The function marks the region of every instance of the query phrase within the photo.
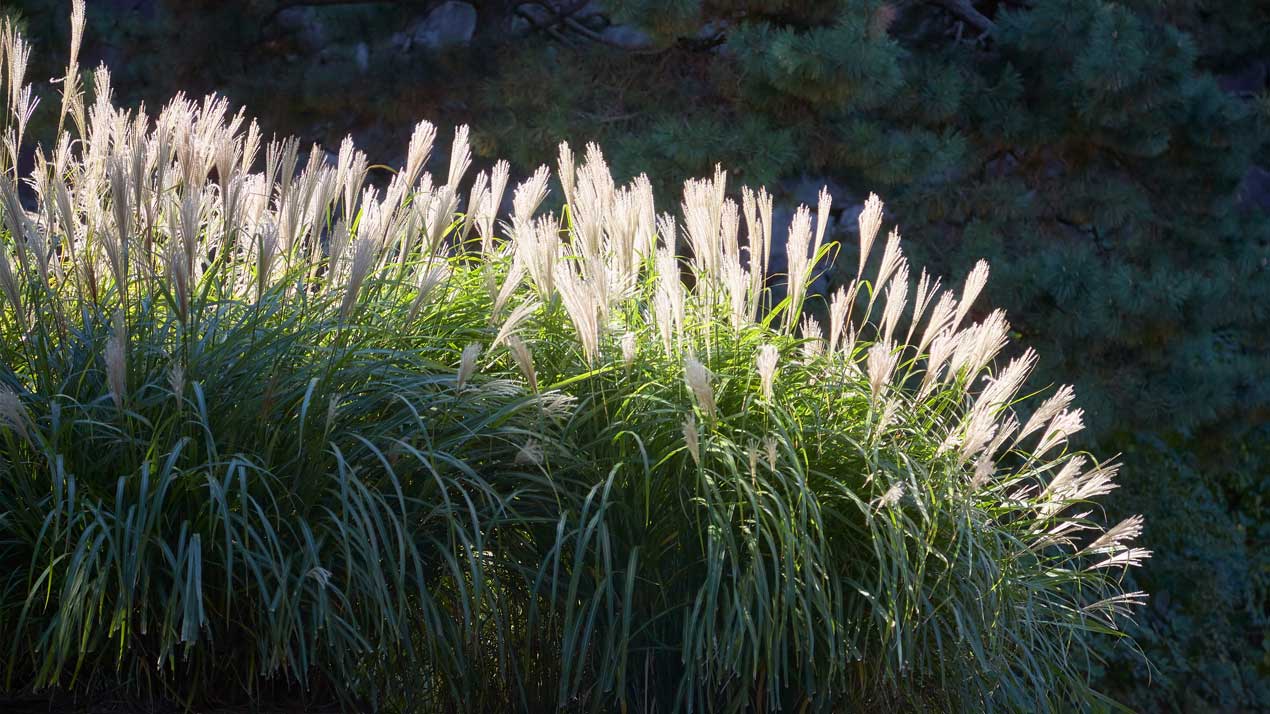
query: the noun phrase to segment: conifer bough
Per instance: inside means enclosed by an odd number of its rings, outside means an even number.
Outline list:
[[[6,690],[115,686],[194,702],[267,697],[283,688],[393,710],[839,711],[844,710],[1074,711],[1102,701],[1088,685],[1095,638],[1111,636],[1144,596],[1121,587],[1122,574],[1150,554],[1131,545],[1142,519],[1102,526],[1096,501],[1114,488],[1115,467],[1066,447],[1082,418],[1067,387],[1016,417],[1034,352],[997,360],[1008,344],[1006,316],[972,307],[989,274],[981,263],[957,292],[923,272],[914,283],[896,231],[879,244],[883,205],[871,196],[859,218],[860,267],[849,287],[828,298],[827,332],[806,308],[815,267],[835,245],[826,234],[831,197],[796,211],[786,237],[790,275],[766,275],[774,239],[772,197],[761,189],[729,198],[725,172],[686,184],[679,213],[659,212],[645,176],[619,187],[595,145],[579,160],[562,144],[556,173],[566,204],[562,215],[539,215],[551,175],[545,165],[513,190],[512,215],[498,216],[510,169],[502,162],[459,190],[471,160],[466,127],[456,131],[444,180],[425,171],[437,131],[421,122],[405,163],[382,190],[367,184],[369,160],[346,141],[332,165],[316,150],[302,167],[296,139],[267,141],[222,99],[174,100],[155,119],[113,108],[107,70],[94,73],[94,102],[84,103],[75,64],[84,3],[75,2],[73,44],[58,123],[69,128],[24,176],[16,168],[35,101],[22,76],[28,48],[10,27],[3,28],[5,157],[0,178],[0,334],[0,642],[7,643]],[[770,283],[788,284],[777,302]]]

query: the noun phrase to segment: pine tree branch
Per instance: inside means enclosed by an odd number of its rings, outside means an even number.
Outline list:
[[[985,33],[995,30],[995,25],[993,21],[981,13],[975,8],[970,0],[928,0],[933,4],[938,5],[968,24]]]

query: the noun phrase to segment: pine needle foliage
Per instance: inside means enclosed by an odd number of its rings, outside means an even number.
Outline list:
[[[347,142],[333,164],[317,152],[302,166],[295,140],[268,140],[220,100],[175,100],[154,118],[113,108],[108,71],[93,74],[94,102],[85,105],[72,61],[59,119],[68,129],[26,174],[16,169],[31,98],[15,61],[26,50],[17,34],[4,32],[7,158],[0,181],[0,566],[0,640],[8,644],[6,690],[117,685],[194,702],[256,696],[280,686],[339,696],[345,703],[403,711],[609,710],[652,711],[924,710],[1070,712],[1106,703],[1088,684],[1098,641],[1123,637],[1119,627],[1144,596],[1122,586],[1123,573],[1150,554],[1131,544],[1143,526],[1135,516],[1107,529],[1097,503],[1114,488],[1115,467],[1069,447],[1083,420],[1066,388],[1016,416],[1035,354],[997,361],[1010,332],[1003,313],[970,314],[989,274],[983,263],[954,291],[923,273],[913,282],[897,231],[882,239],[882,203],[872,196],[859,218],[859,268],[822,327],[802,311],[815,266],[838,246],[825,236],[831,196],[798,210],[788,228],[789,288],[778,301],[765,277],[775,231],[770,194],[744,189],[734,202],[724,172],[686,183],[678,213],[659,213],[646,176],[619,186],[596,145],[580,160],[563,144],[557,165],[563,212],[538,213],[549,187],[546,166],[514,189],[511,215],[497,215],[508,171],[502,165],[458,191],[471,159],[466,126],[456,131],[445,178],[424,171],[437,131],[421,122],[402,167],[384,189],[367,185],[367,158]]]

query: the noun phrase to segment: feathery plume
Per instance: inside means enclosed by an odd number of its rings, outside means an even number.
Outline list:
[[[516,234],[516,254],[520,262],[526,269],[540,297],[548,300],[555,292],[555,267],[560,258],[560,232],[558,220],[553,216],[543,216],[530,223],[526,222],[525,229]]]
[[[756,360],[757,369],[759,373],[763,398],[769,401],[773,398],[773,385],[779,357],[779,350],[773,345],[767,344],[759,348]]]
[[[943,453],[960,444],[960,456],[959,463],[963,463],[983,449],[996,433],[998,427],[991,412],[971,412],[963,421],[960,429],[955,429],[950,431],[937,449],[937,453]]]
[[[168,378],[169,386],[173,394],[179,398],[184,393],[185,379],[184,369],[178,362],[173,362],[168,371]]]
[[[273,269],[273,262],[277,254],[279,245],[277,228],[272,222],[266,221],[260,228],[257,234],[256,247],[256,286],[257,300],[262,299],[265,291],[269,284]]]
[[[488,198],[489,175],[482,170],[477,175],[473,182],[469,196],[467,209],[464,213],[461,229],[457,240],[461,244],[466,243],[473,225],[478,222],[477,215],[484,207]],[[490,250],[486,242],[485,235],[480,235],[482,253],[489,254]]]
[[[458,185],[471,163],[471,153],[469,143],[469,127],[465,124],[456,128],[451,150],[449,170],[446,185],[453,190],[457,190]]]
[[[24,441],[31,442],[28,424],[30,420],[27,411],[20,398],[9,386],[0,385],[0,423],[8,426],[16,432]]]
[[[726,258],[723,265],[723,281],[725,292],[728,298],[730,323],[734,330],[740,330],[749,317],[748,311],[750,282],[748,273],[742,268],[738,257]]]
[[[1055,415],[1051,420],[1033,452],[1033,458],[1039,458],[1054,448],[1067,442],[1068,438],[1083,429],[1083,409],[1064,410]]]
[[[601,328],[600,312],[601,301],[594,284],[577,273],[575,268],[569,262],[561,262],[556,269],[556,287],[566,311],[572,322],[583,349],[585,359],[589,365],[594,365],[598,359]]]
[[[990,378],[988,387],[983,389],[975,407],[995,411],[1005,406],[1013,400],[1037,363],[1038,355],[1034,349],[1028,347],[1021,356],[1014,358],[995,378]]]
[[[1091,570],[1121,566],[1126,568],[1133,567],[1139,567],[1144,561],[1152,556],[1152,551],[1140,548],[1129,548],[1116,553],[1097,563],[1091,565],[1086,569]]]
[[[523,227],[528,225],[534,213],[546,196],[548,191],[547,184],[550,174],[548,169],[545,165],[539,167],[532,175],[518,186],[513,193],[513,212],[512,233],[517,236],[521,234]]]
[[[921,385],[916,396],[918,401],[925,399],[941,381],[941,375],[948,361],[952,355],[959,347],[960,342],[965,338],[965,332],[955,332],[950,328],[945,328],[932,341],[925,372]]]
[[[682,431],[687,448],[695,464],[700,464],[701,460],[700,443],[700,436],[694,415],[689,415],[682,425]]]
[[[872,292],[863,319],[867,320],[872,314],[872,309],[877,299],[882,293],[882,286],[886,285],[891,276],[901,265],[906,263],[900,244],[900,236],[897,230],[893,230],[888,236],[879,267],[878,273],[874,281],[875,288]]]
[[[13,271],[6,247],[0,245],[0,288],[13,309],[14,315],[20,319],[25,320],[25,313],[22,308],[21,295],[18,281]]]
[[[997,424],[999,413],[1014,398],[1034,366],[1037,358],[1035,351],[1029,348],[1024,354],[1013,360],[994,378],[988,377],[989,383],[981,392],[963,419],[961,429],[962,448],[961,455],[963,461],[972,457],[985,448],[990,457],[1008,435],[999,432],[1001,427],[1008,427],[1010,431],[1017,427],[1017,420]]]
[[[1109,529],[1085,548],[1084,553],[1103,554],[1119,552],[1124,549],[1123,543],[1137,539],[1142,531],[1144,520],[1142,515],[1135,515],[1123,520]]]
[[[811,215],[807,207],[803,204],[796,211],[790,225],[786,248],[787,258],[787,281],[789,305],[786,321],[787,330],[791,330],[799,318],[809,278],[812,257],[809,253],[812,238]]]
[[[918,354],[923,353],[927,347],[931,345],[936,336],[943,332],[949,327],[956,310],[957,301],[955,295],[950,291],[945,291],[933,308],[924,330],[916,348]]]
[[[833,295],[830,302],[829,317],[829,334],[827,346],[828,353],[832,354],[836,352],[846,324],[847,317],[851,303],[855,295],[856,284],[853,280],[850,286],[838,289]]]
[[[832,204],[832,198],[827,187],[823,187],[818,195],[817,216],[817,223],[814,243],[811,253],[814,258],[819,252],[823,244]]]
[[[762,188],[757,194],[748,187],[742,187],[742,211],[745,221],[747,241],[748,267],[750,282],[750,302],[748,306],[749,319],[756,319],[765,279],[768,259],[770,252],[770,226],[765,226],[761,217],[761,204],[766,201],[769,205],[767,211],[770,215],[770,196]]]
[[[672,351],[674,341],[682,337],[686,318],[685,292],[680,275],[680,264],[671,247],[658,248],[654,262],[657,276],[657,285],[654,297],[654,311],[668,354]]]
[[[416,126],[409,140],[405,170],[406,184],[413,186],[418,179],[419,175],[430,156],[437,133],[435,126],[427,121],[421,121]]]
[[[1014,414],[1008,414],[1004,419],[998,423],[995,433],[989,443],[983,450],[983,456],[990,458],[994,457],[1008,438],[1013,435],[1019,426],[1019,422],[1017,418]]]
[[[668,355],[673,354],[674,342],[677,332],[672,305],[665,291],[659,289],[653,294],[652,311],[653,321],[661,338],[664,351]]]
[[[512,335],[507,338],[507,342],[510,353],[529,386],[531,392],[538,392],[538,386],[536,372],[531,353],[527,345],[517,335]]]
[[[335,392],[328,397],[324,428],[324,432],[330,433],[341,409],[344,398],[343,393]]]
[[[80,89],[78,73],[78,56],[81,47],[86,18],[85,0],[72,0],[70,50],[66,73],[63,80],[62,100],[59,115],[56,135],[61,137],[63,124],[67,115],[82,116],[82,93]],[[80,117],[77,121],[82,127],[83,121]]]
[[[713,421],[716,413],[716,405],[713,390],[711,384],[711,375],[708,369],[694,357],[688,356],[684,362],[685,382],[695,396],[698,405],[709,421]]]
[[[903,483],[897,482],[889,487],[882,495],[877,498],[874,502],[878,508],[887,507],[893,507],[901,501],[905,494],[905,488]]]
[[[127,364],[127,345],[128,341],[124,319],[123,311],[116,311],[112,320],[112,331],[106,345],[105,354],[105,362],[108,384],[111,396],[117,408],[122,409],[124,396],[127,388],[126,378]]]
[[[476,371],[477,361],[481,353],[483,348],[480,343],[474,342],[467,345],[463,350],[461,354],[460,364],[457,373],[457,386],[461,391]]]
[[[1003,310],[996,310],[983,321],[968,328],[962,333],[950,361],[948,379],[964,377],[967,383],[983,370],[1007,344],[1009,326]]]
[[[501,312],[516,290],[523,282],[527,269],[523,261],[513,254],[510,267],[503,277],[503,284],[498,287],[497,291],[491,290],[494,300],[491,311],[492,316],[496,316]],[[496,284],[498,275],[494,270],[486,271],[490,285]]]
[[[904,341],[904,345],[911,345],[912,337],[922,317],[932,301],[940,286],[940,282],[937,278],[933,282],[924,268],[920,274],[913,304],[914,308],[908,331]],[[917,350],[920,355],[921,348]]]
[[[891,377],[898,362],[899,356],[892,342],[878,342],[869,348],[867,356],[867,372],[872,396],[875,402],[881,393],[884,386],[888,385]]]
[[[637,353],[637,341],[635,332],[626,332],[621,339],[621,347],[623,358],[624,367],[629,370],[633,366]]]
[[[340,310],[341,319],[348,319],[358,299],[363,284],[371,269],[375,255],[374,242],[372,238],[359,236],[354,243],[351,263]]]
[[[1047,520],[1058,513],[1070,504],[1089,500],[1109,493],[1117,487],[1114,480],[1119,468],[1118,464],[1097,466],[1086,472],[1081,471],[1085,461],[1083,456],[1078,455],[1068,459],[1058,473],[1046,486],[1041,495],[1042,502],[1038,509],[1037,519],[1041,521]]]
[[[858,217],[859,239],[859,264],[856,279],[861,278],[873,244],[882,224],[882,202],[876,194],[871,193],[866,201],[863,209]]]
[[[434,290],[448,279],[450,272],[447,264],[440,261],[431,261],[416,269],[415,283],[416,293],[408,313],[407,322],[413,322],[423,308],[428,302]]]
[[[825,347],[822,328],[813,315],[807,315],[802,319],[801,334],[803,338],[802,347],[805,360],[809,362],[823,354]]]
[[[505,340],[511,336],[519,326],[523,322],[541,306],[541,302],[537,300],[528,300],[517,307],[508,314],[490,346],[491,350],[497,347]]]
[[[490,248],[486,245],[493,240],[494,223],[501,205],[509,177],[510,169],[509,162],[500,159],[493,167],[489,184],[489,190],[485,197],[485,201],[477,213],[477,223],[483,243],[488,254]]]
[[[995,470],[996,466],[995,462],[990,458],[991,450],[981,456],[975,463],[972,477],[969,486],[971,492],[976,492],[982,490],[989,482]]]
[[[1050,480],[1041,493],[1041,497],[1057,505],[1054,509],[1061,508],[1069,500],[1076,489],[1077,480],[1080,475],[1086,460],[1083,455],[1076,455],[1064,460],[1058,471]],[[1052,514],[1053,510],[1048,513]]]
[[[575,201],[575,157],[567,142],[560,142],[558,149],[558,172],[566,204],[572,206]]]
[[[1070,405],[1074,398],[1074,389],[1069,385],[1063,385],[1033,413],[1017,436],[1015,444],[1039,429]]]
[[[902,260],[894,277],[889,283],[886,290],[886,303],[880,325],[881,339],[885,341],[891,341],[893,331],[907,303],[909,272],[906,262]]]
[[[1081,613],[1089,615],[1099,617],[1106,626],[1113,629],[1119,629],[1118,619],[1132,617],[1135,609],[1145,605],[1148,599],[1148,594],[1140,590],[1115,594],[1081,607]]]
[[[183,323],[188,319],[190,286],[189,264],[181,250],[177,247],[177,243],[173,242],[166,246],[164,259],[167,269],[167,276],[172,288],[178,317]]]
[[[720,228],[723,205],[723,195],[715,183],[726,178],[717,167],[715,181],[691,179],[684,184],[681,208],[686,236],[691,247],[692,264],[699,281],[709,285],[718,281],[722,248],[720,237]]]
[[[1121,464],[1099,465],[1081,476],[1076,483],[1071,496],[1075,501],[1086,501],[1109,493],[1119,487],[1114,481]]]
[[[543,464],[545,456],[544,449],[542,443],[535,439],[529,439],[520,447],[514,459],[514,463],[520,465],[539,466]]]
[[[1087,521],[1090,510],[1051,522],[1045,521],[1042,526],[1034,527],[1032,533],[1035,537],[1030,544],[1030,548],[1035,551],[1039,551],[1049,547],[1057,546],[1066,549],[1074,548],[1076,542],[1074,536],[1083,531],[1093,528]],[[1063,504],[1055,504],[1054,513],[1061,509]],[[1039,530],[1044,526],[1048,526],[1047,530]]]
[[[842,339],[840,351],[844,359],[843,363],[851,370],[858,369],[854,355],[854,353],[859,333],[850,323],[847,323],[847,328],[846,333]]]
[[[724,199],[719,220],[720,255],[724,260],[739,263],[740,257],[739,230],[740,218],[738,205],[731,199]]]
[[[953,322],[954,326],[958,327],[986,284],[989,272],[989,267],[986,261],[980,260],[976,264],[966,280]]]

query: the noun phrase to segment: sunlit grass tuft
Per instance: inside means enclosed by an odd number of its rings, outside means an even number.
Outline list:
[[[792,275],[768,276],[775,233],[771,196],[745,188],[734,202],[724,173],[686,184],[678,214],[659,213],[646,177],[619,187],[594,145],[580,161],[563,145],[556,172],[567,206],[560,216],[536,215],[549,187],[545,166],[514,190],[512,215],[498,216],[509,168],[503,163],[459,191],[471,160],[464,128],[456,133],[444,183],[426,171],[436,129],[420,123],[405,165],[384,188],[367,184],[368,159],[347,142],[335,162],[301,161],[295,140],[266,141],[220,100],[176,100],[153,120],[112,108],[107,73],[96,73],[93,105],[83,105],[75,68],[68,72],[60,117],[71,130],[23,177],[15,170],[29,98],[13,61],[5,62],[9,153],[0,178],[0,566],[0,641],[8,643],[5,689],[114,686],[200,703],[258,697],[282,687],[393,710],[860,711],[1069,711],[1093,708],[1091,642],[1112,635],[1143,595],[1122,590],[1119,575],[1149,554],[1129,545],[1141,520],[1105,528],[1094,500],[1112,490],[1115,468],[1066,447],[1082,420],[1068,388],[1015,416],[1035,354],[1025,351],[1008,361],[1006,316],[973,306],[989,272],[982,263],[955,292],[923,273],[913,282],[897,231],[881,240],[882,204],[873,196],[859,218],[860,269],[848,288],[828,298],[823,327],[804,310],[815,267],[836,245],[825,231],[832,198],[796,211],[786,245]],[[23,56],[20,39],[4,32],[4,58]]]

